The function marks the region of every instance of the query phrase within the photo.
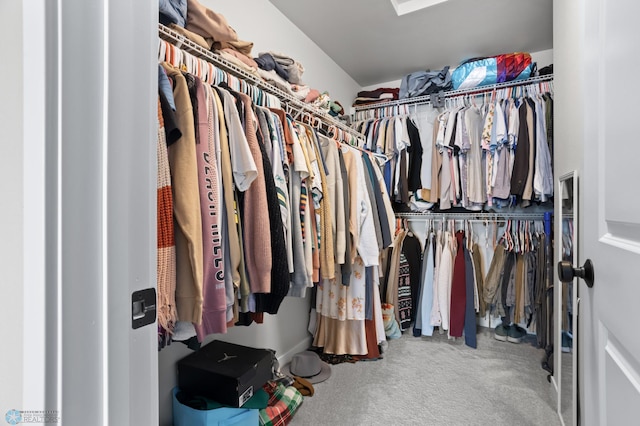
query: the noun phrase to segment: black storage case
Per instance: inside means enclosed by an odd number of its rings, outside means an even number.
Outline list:
[[[272,377],[272,352],[264,349],[258,349],[215,340],[197,351],[178,361],[178,385],[180,389],[192,394],[206,396],[220,403],[234,407],[240,407]]]

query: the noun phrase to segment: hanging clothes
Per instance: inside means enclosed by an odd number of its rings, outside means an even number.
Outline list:
[[[455,235],[457,249],[454,260],[453,269],[452,281],[450,293],[450,322],[449,335],[452,337],[461,337],[464,329],[467,296],[466,295],[466,270],[464,250],[464,231],[457,231]]]
[[[381,116],[355,122],[354,127],[367,135],[365,148],[388,155],[385,178],[397,212],[424,211],[435,208],[446,210],[456,207],[474,211],[490,208],[519,205],[527,208],[533,201],[547,202],[553,194],[552,149],[552,114],[552,93],[539,94],[542,87],[530,84],[530,93],[514,97],[508,89],[494,91],[480,106],[476,105],[476,97],[457,97],[447,101],[443,110],[421,105],[414,113],[380,110]]]
[[[379,290],[379,250],[392,244],[393,211],[384,183],[381,164],[367,154],[333,139],[318,135],[314,128],[295,121],[282,110],[255,105],[257,97],[238,92],[248,88],[233,79],[212,89],[211,84],[212,68],[187,66],[187,73],[170,64],[163,64],[158,76],[167,78],[166,84],[159,84],[159,143],[167,153],[168,173],[159,174],[159,190],[173,189],[172,201],[160,196],[158,205],[176,217],[176,278],[172,278],[170,241],[158,250],[166,257],[159,269],[162,286],[160,339],[167,345],[175,323],[180,324],[180,339],[196,334],[200,341],[208,334],[225,332],[229,326],[263,321],[263,312],[276,314],[286,294],[302,297],[318,281],[319,320],[314,338],[328,353],[349,354],[378,358],[377,345],[385,339]],[[170,240],[171,233],[165,225],[158,241]],[[166,114],[171,138],[170,145],[163,127]],[[163,150],[159,149],[160,167]]]
[[[419,299],[421,283],[422,259],[422,248],[420,242],[413,232],[409,229],[402,245],[402,251],[407,261],[409,268],[409,276],[411,300],[411,309],[410,322],[415,322],[419,304]]]
[[[198,324],[202,321],[202,296],[203,266],[202,223],[198,189],[198,180],[194,123],[192,107],[186,80],[180,71],[167,63],[163,65],[168,76],[173,82],[177,118],[182,137],[173,144],[168,147],[168,156],[172,179],[172,185],[174,196],[174,214],[177,225],[175,231],[176,253],[176,306],[179,320],[192,322]]]
[[[431,323],[431,315],[433,300],[434,269],[435,253],[434,248],[435,238],[435,234],[430,231],[426,239],[424,252],[422,258],[421,282],[422,284],[419,291],[418,311],[416,315],[416,321],[414,329],[414,336],[432,336],[434,326]]]
[[[474,305],[474,297],[476,286],[476,277],[474,272],[474,268],[471,256],[467,248],[466,244],[463,244],[464,250],[466,299],[464,321],[464,330],[465,344],[473,348],[477,348],[477,331],[476,312],[477,310]]]
[[[226,332],[227,314],[227,305],[224,262],[225,253],[222,235],[222,219],[221,198],[222,186],[220,173],[221,169],[218,152],[219,138],[216,115],[217,111],[210,102],[210,92],[206,91],[200,79],[187,74],[187,79],[195,108],[194,112],[196,141],[196,154],[203,236],[203,303],[202,322],[195,327],[201,342],[207,334]]]

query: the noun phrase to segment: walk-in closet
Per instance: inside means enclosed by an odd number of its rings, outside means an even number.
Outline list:
[[[450,82],[452,78],[464,78],[445,69],[433,81],[443,83],[435,90],[423,92],[415,80],[359,90],[347,101],[335,98],[330,90],[320,91],[306,84],[311,66],[281,52],[255,52],[234,24],[212,5],[189,1],[184,26],[170,14],[174,9],[161,10],[159,48],[160,78],[169,80],[160,100],[179,94],[178,73],[215,88],[196,109],[219,110],[206,121],[196,118],[196,142],[208,134],[211,163],[201,165],[218,172],[201,176],[209,189],[200,199],[202,218],[216,205],[224,206],[211,227],[213,235],[234,234],[233,241],[212,240],[227,264],[210,270],[205,255],[201,306],[192,297],[185,308],[184,270],[193,271],[196,262],[180,252],[180,238],[176,237],[175,258],[163,246],[164,264],[158,269],[160,326],[159,362],[161,422],[169,418],[169,406],[177,407],[171,388],[179,387],[179,360],[215,339],[253,347],[273,349],[280,365],[295,364],[298,353],[311,348],[326,364],[365,362],[374,377],[377,363],[387,363],[399,346],[394,340],[409,336],[427,348],[444,336],[444,341],[476,351],[479,339],[490,337],[506,346],[523,344],[534,347],[536,370],[529,373],[546,383],[548,400],[553,402],[553,219],[554,177],[552,168],[554,87],[551,49],[535,54],[543,73],[529,53],[501,57],[499,74],[510,74],[492,84],[470,81]],[[162,168],[169,171],[175,221],[163,217],[163,232],[190,235],[178,216],[183,210],[179,174],[184,172],[170,155],[178,149],[167,138],[175,128],[185,126],[172,116],[165,99],[159,118],[166,124],[158,152],[167,144],[169,155]],[[238,148],[244,144],[249,160],[252,135],[257,133],[264,167],[240,170]],[[269,209],[257,214],[253,182],[237,180],[251,173],[271,183],[257,192],[266,196]],[[283,327],[302,338],[294,344],[278,344]],[[270,230],[271,242],[266,235],[255,237],[254,223],[260,218]],[[175,98],[176,115],[181,115],[184,103],[196,110],[195,100]],[[201,325],[179,313],[202,311]],[[227,253],[236,243],[244,254],[237,261]],[[214,281],[215,271],[223,271],[218,279],[217,295],[206,289]],[[331,379],[318,385],[317,401],[331,384]],[[237,122],[233,105],[241,99],[244,106]],[[206,14],[217,17],[220,27],[211,27]],[[221,184],[233,176],[236,191]],[[300,307],[293,315],[285,308],[294,303]],[[269,274],[259,281],[259,267]],[[211,48],[207,37],[221,46]],[[158,211],[172,210],[159,204]],[[189,271],[189,283],[197,281]],[[256,166],[261,161],[253,150]],[[219,189],[211,191],[212,179]]]
[[[222,0],[28,0],[0,3],[0,13],[7,18],[0,35],[8,60],[0,75],[7,84],[0,120],[7,143],[0,159],[0,190],[7,205],[0,212],[3,240],[0,264],[6,279],[0,295],[7,303],[0,318],[10,332],[0,369],[0,412],[8,424],[129,425],[446,425],[451,424],[631,425],[640,414],[640,342],[633,317],[640,294],[634,278],[640,273],[640,206],[632,186],[640,177],[638,144],[633,143],[640,83],[629,73],[640,66],[635,17],[640,11],[636,2],[595,0],[356,0],[350,1]]]

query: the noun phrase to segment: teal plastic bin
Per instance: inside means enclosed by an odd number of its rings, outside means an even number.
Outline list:
[[[259,426],[259,409],[254,409],[234,408],[228,407],[205,410],[194,409],[179,402],[176,396],[179,390],[176,386],[172,391],[173,397],[173,412],[174,426]]]

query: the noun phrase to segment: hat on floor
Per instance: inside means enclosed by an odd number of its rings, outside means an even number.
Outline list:
[[[290,363],[282,368],[282,373],[291,376],[297,376],[307,380],[308,381],[313,384],[325,381],[327,379],[331,376],[331,369],[330,365],[322,361],[317,353],[310,351],[303,351],[293,356],[293,357]]]

